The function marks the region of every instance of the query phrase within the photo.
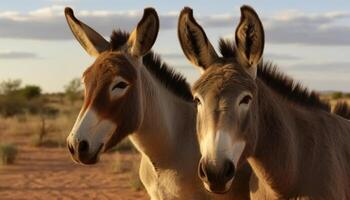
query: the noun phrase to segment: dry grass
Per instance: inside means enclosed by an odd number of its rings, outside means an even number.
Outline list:
[[[3,134],[16,135],[31,135],[37,129],[39,124],[38,123],[39,121],[38,117],[34,116],[25,115],[21,115],[19,116],[8,118],[1,118],[0,121],[0,130]]]
[[[122,156],[122,154],[117,152],[115,160],[112,166],[112,172],[117,173],[129,173],[129,183],[132,188],[137,191],[145,189],[139,177],[139,167],[140,163],[139,159],[129,159],[128,157]]]
[[[4,165],[13,164],[17,155],[17,147],[15,145],[11,144],[0,144],[0,165]]]
[[[23,135],[29,137],[33,146],[65,146],[65,139],[73,125],[74,124],[75,116],[60,115],[56,118],[52,119],[45,119],[45,128],[43,129],[42,125],[42,121],[39,116],[31,115],[24,115],[19,117],[5,118],[0,118],[0,131],[2,136],[17,135]]]
[[[326,95],[322,95],[321,98],[322,100],[327,101],[331,104],[332,109],[333,109],[337,102],[347,102],[350,106],[350,99],[349,94],[344,95],[341,97],[334,98],[334,95],[333,94],[330,94]]]
[[[144,188],[144,187],[140,179],[139,174],[139,162],[134,160],[133,160],[131,168],[130,179],[129,178],[129,183],[132,188],[137,191],[145,189]]]
[[[132,161],[129,160],[122,156],[120,155],[122,154],[117,153],[117,157],[116,155],[115,160],[112,165],[112,172],[115,173],[124,173],[130,171],[130,170],[132,166]]]
[[[64,99],[62,100],[58,99],[59,98],[54,96],[50,97],[46,97],[50,100],[45,104],[59,110],[59,114],[54,117],[46,117],[42,118],[38,115],[24,114],[8,118],[0,117],[0,140],[4,141],[5,140],[14,136],[28,136],[31,145],[38,147],[42,146],[49,147],[61,147],[65,146],[65,140],[71,129],[79,112],[80,106],[82,102],[76,102],[75,104],[67,103]],[[44,118],[44,122],[45,126],[43,126],[43,120]]]

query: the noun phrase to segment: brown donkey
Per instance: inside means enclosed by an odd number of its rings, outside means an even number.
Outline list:
[[[149,8],[145,9],[143,17],[131,35],[121,32],[114,32],[109,42],[87,25],[75,18],[71,9],[67,8],[65,12],[68,23],[74,35],[87,52],[96,58],[95,62],[85,71],[82,78],[85,86],[85,98],[83,106],[74,126],[67,139],[68,147],[74,160],[84,164],[93,164],[97,162],[100,153],[109,149],[128,136],[142,155],[140,167],[140,178],[152,200],[164,199],[168,200],[177,199],[191,200],[208,199],[249,199],[249,171],[243,171],[241,176],[233,186],[231,192],[225,195],[216,195],[206,192],[201,185],[200,179],[196,175],[200,154],[195,129],[196,107],[193,100],[189,86],[184,78],[180,75],[175,73],[154,54],[150,50],[157,37],[159,26],[158,16],[154,9]]]
[[[250,194],[252,199],[295,199],[299,198],[312,199],[342,200],[350,199],[350,122],[344,118],[331,113],[328,104],[322,102],[314,92],[310,92],[299,84],[279,72],[271,64],[260,62],[263,53],[264,43],[264,29],[255,10],[245,5],[241,9],[241,19],[235,33],[235,45],[222,40],[220,46],[222,57],[218,56],[201,27],[195,20],[191,8],[185,8],[180,15],[178,27],[178,34],[183,51],[187,58],[195,65],[201,68],[203,73],[192,89],[193,94],[198,104],[197,123],[197,131],[202,158],[199,165],[199,174],[207,190],[214,192],[225,192],[239,173],[236,169],[240,169],[247,161],[254,171],[250,181]]]

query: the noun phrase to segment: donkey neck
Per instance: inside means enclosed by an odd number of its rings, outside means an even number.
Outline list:
[[[143,113],[143,120],[138,130],[130,136],[132,141],[139,151],[150,159],[158,167],[166,167],[170,165],[169,161],[174,161],[174,158],[179,158],[182,152],[190,153],[191,152],[195,152],[196,145],[195,124],[195,106],[190,102],[188,102],[169,91],[169,90],[144,67],[140,70]],[[190,152],[186,152],[189,148],[191,148]]]
[[[306,149],[305,146],[309,146],[309,141],[313,142],[315,137],[315,131],[313,126],[308,124],[308,120],[315,120],[315,116],[320,116],[329,114],[324,111],[314,108],[305,108],[290,102],[265,85],[262,81],[258,80],[258,84],[259,90],[257,106],[258,110],[258,121],[256,129],[256,139],[254,154],[247,159],[259,181],[258,185],[265,187],[264,190],[271,196],[275,198],[285,198],[297,195],[303,195],[304,192],[302,188],[304,183],[300,182],[300,175],[303,174],[302,163],[311,158],[313,153],[313,149]]]

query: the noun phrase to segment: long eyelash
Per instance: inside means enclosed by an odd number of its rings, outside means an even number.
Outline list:
[[[244,96],[244,97],[240,102],[239,104],[241,105],[242,104],[248,104],[252,99],[253,98],[249,95],[248,95]]]

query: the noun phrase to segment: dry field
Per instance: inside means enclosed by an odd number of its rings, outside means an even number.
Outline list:
[[[41,142],[37,140],[42,129],[42,122],[38,116],[29,115],[25,115],[9,118],[0,118],[0,143],[13,144],[17,149],[17,155],[13,164],[7,165],[0,165],[0,200],[12,199],[16,200],[25,199],[108,199],[122,200],[149,199],[138,178],[139,154],[132,150],[122,151],[117,151],[103,155],[100,162],[96,165],[92,166],[82,166],[73,162],[69,157],[69,153],[65,147],[65,139],[73,123],[79,108],[79,103],[71,108],[71,104],[56,105],[60,110],[59,117],[45,120],[45,134]]]

